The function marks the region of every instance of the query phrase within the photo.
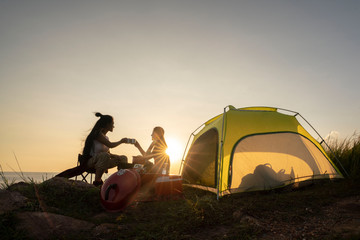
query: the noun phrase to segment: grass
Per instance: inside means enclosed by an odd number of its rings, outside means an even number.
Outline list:
[[[12,212],[8,213],[6,213],[2,215],[0,215],[0,231],[1,239],[4,240],[28,239],[27,236],[27,235],[24,231],[20,231],[16,229],[17,220],[14,213]]]
[[[360,134],[355,132],[353,135],[343,140],[335,139],[329,139],[329,148],[325,147],[326,152],[333,162],[342,173],[345,176],[356,179],[360,177]]]
[[[6,189],[10,187],[10,186],[14,184],[15,180],[13,179],[10,181],[6,178],[1,165],[0,166],[0,178],[2,182],[0,185],[0,189]]]
[[[13,153],[18,167],[19,168],[19,172],[15,171],[14,169],[10,167],[14,173],[15,173],[19,176],[22,181],[26,183],[30,183],[35,184],[35,182],[33,178],[27,177],[24,174],[20,166],[19,162],[15,153]],[[6,189],[8,188],[15,183],[15,179],[13,179],[10,181],[6,178],[1,165],[0,166],[0,178],[2,181],[2,183],[0,185],[0,189]],[[45,180],[43,177],[43,181]]]

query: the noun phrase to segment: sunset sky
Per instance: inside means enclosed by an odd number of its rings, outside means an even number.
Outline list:
[[[169,144],[182,152],[171,159],[173,163],[172,173],[178,172],[176,161],[180,159],[189,136],[195,129],[210,118],[223,112],[225,106],[232,105],[238,108],[250,106],[268,106],[285,108],[299,112],[325,137],[331,133],[343,138],[351,135],[360,128],[360,103],[359,99],[360,79],[360,1],[305,0],[301,1],[287,0],[230,0],[145,0],[141,1],[49,0],[0,0],[0,165],[4,171],[18,170],[15,154],[23,171],[48,172],[59,172],[75,165],[85,139],[97,119],[94,112],[113,115],[115,122],[114,132],[108,134],[111,141],[117,141],[124,137],[136,138],[145,149],[150,143],[153,126],[162,126]],[[111,152],[131,156],[139,154],[132,145],[122,145]]]

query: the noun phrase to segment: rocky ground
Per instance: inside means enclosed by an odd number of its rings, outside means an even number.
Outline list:
[[[4,190],[0,190],[0,231],[1,239],[360,239],[360,184],[354,180],[345,180],[311,185],[299,190],[288,189],[284,191],[239,194],[225,197],[217,201],[215,196],[209,193],[184,187],[184,198],[173,200],[151,201],[136,201],[122,212],[108,213],[100,206],[99,189],[89,184],[78,181],[67,180],[62,178],[54,178],[40,184],[26,183],[15,184]]]

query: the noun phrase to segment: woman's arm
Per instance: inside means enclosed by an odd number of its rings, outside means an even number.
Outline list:
[[[147,155],[151,154],[155,144],[155,141],[153,141],[148,148],[145,154],[146,155]]]
[[[155,154],[153,154],[152,151],[155,144],[155,142],[152,142],[146,152],[144,151],[138,142],[137,141],[134,145],[138,148],[142,155],[143,156],[134,156],[133,159],[136,159],[140,161],[140,160],[145,161],[149,160],[157,155]]]
[[[109,148],[113,148],[119,146],[121,144],[126,142],[127,140],[127,138],[124,138],[119,141],[115,142],[111,142],[101,133],[100,132],[96,139],[98,141],[103,144]]]
[[[149,160],[155,156],[152,154],[148,154],[150,155],[140,156],[133,156],[133,159],[142,159],[140,160],[145,161]]]
[[[142,155],[143,156],[149,156],[153,154],[151,154],[155,143],[153,141],[150,145],[146,152],[143,149],[137,141],[136,141],[134,145],[136,146]],[[152,155],[151,157],[147,158],[149,159],[153,157]]]
[[[146,153],[140,145],[138,141],[136,141],[134,145],[135,145],[135,148],[136,146],[142,155],[143,157]]]

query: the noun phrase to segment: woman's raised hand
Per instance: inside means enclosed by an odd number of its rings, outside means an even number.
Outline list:
[[[135,140],[134,146],[138,148],[140,147],[140,143],[139,145],[138,141]]]
[[[123,138],[119,141],[122,143],[128,143],[128,138]]]

